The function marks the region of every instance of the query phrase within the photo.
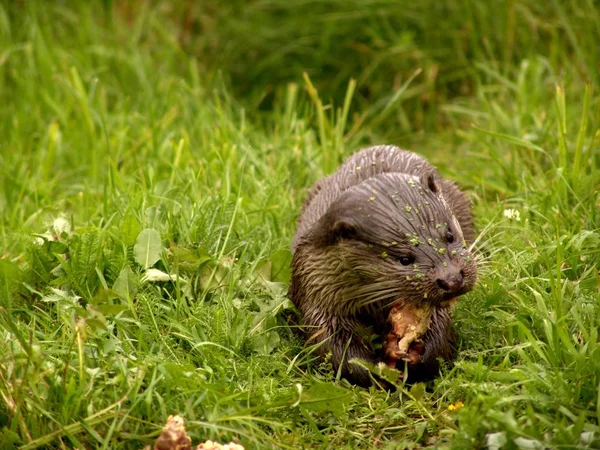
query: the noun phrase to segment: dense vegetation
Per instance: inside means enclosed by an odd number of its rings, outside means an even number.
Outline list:
[[[0,441],[5,448],[140,448],[153,442],[170,413],[183,415],[193,440],[237,441],[249,448],[354,448],[551,449],[600,448],[600,198],[600,8],[591,0],[421,1],[410,5],[392,0],[141,2],[6,1],[0,3],[0,328]],[[422,153],[470,193],[477,219],[480,280],[475,290],[461,299],[454,315],[461,346],[457,363],[429,385],[402,386],[395,393],[351,387],[305,347],[285,320],[292,310],[286,296],[295,220],[307,188],[362,145],[391,143]]]

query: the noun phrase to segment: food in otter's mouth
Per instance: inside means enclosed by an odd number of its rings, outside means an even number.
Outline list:
[[[392,330],[385,336],[384,343],[385,362],[388,366],[394,368],[399,360],[404,360],[413,364],[420,362],[423,353],[425,349],[421,337],[429,328],[431,321],[432,305],[425,303],[418,305],[398,303],[392,307],[388,319],[391,324]]]
[[[388,319],[393,329],[384,337],[384,349],[385,361],[388,367],[395,368],[399,360],[403,360],[411,364],[419,363],[425,351],[425,344],[421,338],[430,327],[433,309],[432,305],[427,303],[416,305],[401,303],[397,303],[392,308],[389,314]],[[440,304],[440,308],[454,308],[458,298],[454,297],[445,301]]]

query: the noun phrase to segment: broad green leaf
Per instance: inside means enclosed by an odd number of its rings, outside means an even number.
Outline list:
[[[134,254],[136,261],[146,269],[153,266],[160,258],[160,254],[163,249],[160,235],[155,229],[143,229],[137,237],[134,249]]]
[[[111,317],[116,315],[129,309],[126,305],[116,304],[105,304],[96,306],[97,311],[103,315]]]
[[[352,392],[346,389],[331,383],[315,381],[311,385],[302,395],[300,402],[301,407],[308,410],[321,412],[325,411],[329,411],[337,415],[344,413],[344,406],[350,402],[352,398]]]
[[[426,391],[426,387],[424,383],[414,383],[410,389],[410,393],[415,400],[420,401],[425,395]]]
[[[113,285],[113,290],[118,293],[121,297],[126,298],[133,298],[137,292],[138,288],[137,280],[133,272],[129,266],[125,266],[121,271],[118,277]]]
[[[277,347],[280,342],[280,337],[278,333],[272,330],[264,333],[259,334],[255,335],[251,341],[251,346],[254,351],[261,354],[267,354],[273,351]]]

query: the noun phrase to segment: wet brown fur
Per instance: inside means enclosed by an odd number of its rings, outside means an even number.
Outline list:
[[[450,360],[454,357],[454,335],[451,325],[450,311],[440,305],[444,300],[463,294],[471,289],[476,279],[476,265],[466,245],[473,241],[474,233],[469,200],[454,183],[442,179],[431,164],[422,157],[392,146],[379,146],[361,150],[352,156],[332,175],[319,181],[309,192],[302,209],[293,245],[292,280],[289,296],[301,312],[309,343],[319,344],[318,351],[321,355],[330,354],[334,368],[356,384],[368,385],[372,381],[367,371],[348,362],[356,357],[377,364],[382,358],[382,339],[389,327],[387,320],[391,305],[398,301],[415,304],[430,302],[434,307],[430,328],[423,337],[426,349],[421,363],[409,366],[409,379],[418,380],[434,376],[439,370],[439,359]],[[461,279],[461,285],[448,290],[447,286],[455,281]],[[407,255],[415,262],[405,265]]]

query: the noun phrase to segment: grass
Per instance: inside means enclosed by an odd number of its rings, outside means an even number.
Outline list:
[[[600,201],[600,104],[598,72],[599,10],[593,2],[435,2],[401,7],[389,0],[364,2],[293,2],[169,3],[3,2],[0,11],[0,331],[0,434],[4,448],[140,448],[153,442],[170,413],[183,415],[193,440],[239,441],[248,448],[318,448],[579,449],[600,447]],[[482,263],[477,288],[460,301],[454,317],[461,345],[457,363],[429,385],[401,386],[395,393],[357,388],[337,379],[326,361],[317,361],[287,324],[290,245],[305,189],[363,145],[389,142],[420,152],[469,192],[474,204]]]

